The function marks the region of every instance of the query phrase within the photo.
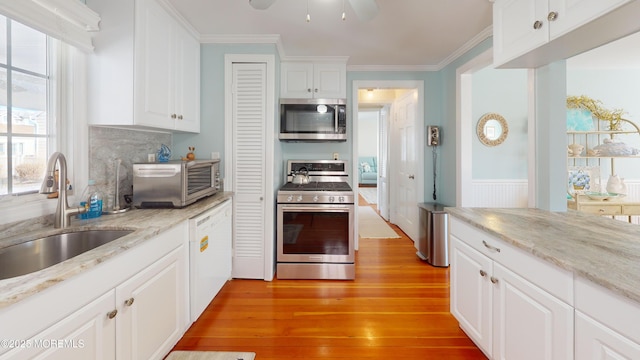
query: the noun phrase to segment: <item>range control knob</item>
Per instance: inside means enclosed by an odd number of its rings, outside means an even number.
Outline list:
[[[339,198],[339,202],[342,203],[346,200],[345,199],[344,196],[340,196]]]
[[[288,195],[287,200],[287,202],[289,202],[293,201],[293,195]]]
[[[329,198],[329,202],[331,203],[335,202],[335,198],[334,196],[330,196]]]
[[[303,199],[302,195],[298,195],[296,199],[297,202],[301,202]]]
[[[319,200],[319,196],[317,195],[316,194],[313,198],[313,202],[318,202]]]

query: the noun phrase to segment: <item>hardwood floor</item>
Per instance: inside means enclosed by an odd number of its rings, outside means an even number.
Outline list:
[[[462,331],[449,311],[449,268],[434,268],[418,259],[412,241],[393,224],[401,239],[360,239],[360,247],[356,257],[356,279],[351,281],[293,280],[277,280],[271,281],[234,279],[228,282],[199,319],[176,345],[175,350],[255,351],[257,360],[284,359],[487,359]],[[368,204],[360,197],[360,205]]]

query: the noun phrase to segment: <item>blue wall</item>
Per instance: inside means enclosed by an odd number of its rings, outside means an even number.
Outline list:
[[[473,162],[472,174],[474,179],[527,179],[528,151],[528,113],[528,90],[527,69],[496,69],[489,67],[473,73],[472,84],[472,111],[474,122],[471,130],[473,142],[472,146]],[[480,142],[476,134],[477,121],[486,113],[498,113],[506,119],[509,129],[508,136],[502,144],[492,147],[486,146]]]
[[[437,186],[438,190],[438,201],[446,205],[455,205],[456,199],[455,183],[456,179],[455,158],[456,144],[454,140],[456,121],[456,69],[492,46],[492,39],[487,39],[457,59],[442,70],[437,72],[414,71],[368,72],[348,71],[347,78],[348,107],[353,106],[351,97],[353,80],[378,80],[382,81],[395,80],[424,80],[425,124],[432,124],[441,126],[442,145],[439,149]],[[276,58],[276,84],[279,84],[279,57],[275,45],[234,45],[202,44],[201,52],[201,134],[175,134],[173,138],[173,150],[177,157],[187,152],[188,146],[195,146],[197,157],[209,158],[211,152],[218,152],[224,160],[224,54],[274,54]],[[350,159],[354,156],[351,151],[351,141],[343,143],[290,143],[278,142],[275,147],[275,155],[277,172],[283,173],[280,159],[325,157],[330,158],[333,152],[339,152],[342,159]],[[424,147],[425,195],[430,198],[433,181],[431,148]],[[354,121],[351,117],[351,112],[347,112],[349,125]],[[279,85],[277,85],[276,98],[279,98]],[[276,127],[279,110],[276,106]],[[349,139],[354,135],[349,131]],[[277,179],[277,183],[284,179]]]
[[[189,146],[196,146],[196,156],[200,158],[210,158],[212,152],[219,152],[222,160],[224,159],[225,139],[224,120],[225,108],[224,58],[226,54],[273,54],[276,58],[276,99],[279,99],[279,56],[275,45],[271,44],[246,45],[234,44],[228,45],[210,44],[201,44],[201,134],[173,134],[173,148],[174,158],[186,155]],[[280,156],[280,149],[276,146],[275,151],[276,156]],[[224,177],[224,161],[220,170]]]

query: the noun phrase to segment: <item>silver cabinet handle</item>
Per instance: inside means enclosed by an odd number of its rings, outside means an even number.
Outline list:
[[[492,276],[490,279],[493,284],[497,284],[499,281],[498,279]]]
[[[132,306],[134,302],[134,298],[132,298],[134,297],[130,298],[124,301],[124,304],[127,306]]]
[[[485,277],[487,275],[485,271],[484,270],[480,270],[479,272],[482,277]]]
[[[316,87],[314,90],[315,93],[318,93],[318,89]]]
[[[485,241],[483,240],[482,242],[485,247],[491,250],[498,252],[500,252],[500,248],[495,247],[490,245]]]
[[[176,119],[177,115],[178,114],[171,114],[171,116],[169,116],[173,119]]]
[[[558,17],[558,12],[554,11],[549,13],[547,19],[550,21],[555,21]]]
[[[183,120],[183,115],[179,115],[177,116],[178,120]]]
[[[533,28],[537,30],[541,28],[543,25],[544,24],[540,21],[538,20],[534,22],[533,27]]]
[[[117,309],[114,309],[114,310],[107,313],[107,317],[110,319],[112,319],[116,317],[117,313]]]
[[[311,93],[311,89],[309,88],[306,90],[310,93]]]
[[[411,179],[415,179],[415,177],[412,173],[412,175],[409,175],[408,178]]]

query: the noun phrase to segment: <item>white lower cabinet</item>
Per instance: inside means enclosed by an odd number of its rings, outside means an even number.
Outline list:
[[[49,328],[28,339],[20,339],[21,342],[17,342],[14,349],[2,355],[0,359],[42,359],[79,360],[93,359],[98,360],[115,359],[116,341],[115,343],[116,323],[106,315],[114,309],[115,297],[115,291],[112,290],[68,316]]]
[[[0,315],[0,339],[15,339],[13,344],[4,344],[0,350],[0,360],[13,359],[98,359],[162,359],[182,336],[190,323],[188,316],[188,226],[185,222],[91,269],[12,306],[2,309]]]
[[[189,293],[184,280],[186,266],[185,262],[186,246],[182,245],[126,282],[116,288],[116,339],[117,359],[162,359],[183,335],[187,303],[185,295]]]
[[[557,297],[552,293],[564,294],[557,290],[563,282],[571,287],[571,275],[541,263],[521,251],[471,228],[452,218],[450,227],[451,267],[451,311],[463,330],[490,359],[507,359],[530,360],[553,359],[564,360],[573,358],[573,341],[574,311],[572,305]],[[529,272],[540,274],[557,273],[550,281],[549,290],[544,287],[544,281],[536,277],[529,279],[522,276]]]

